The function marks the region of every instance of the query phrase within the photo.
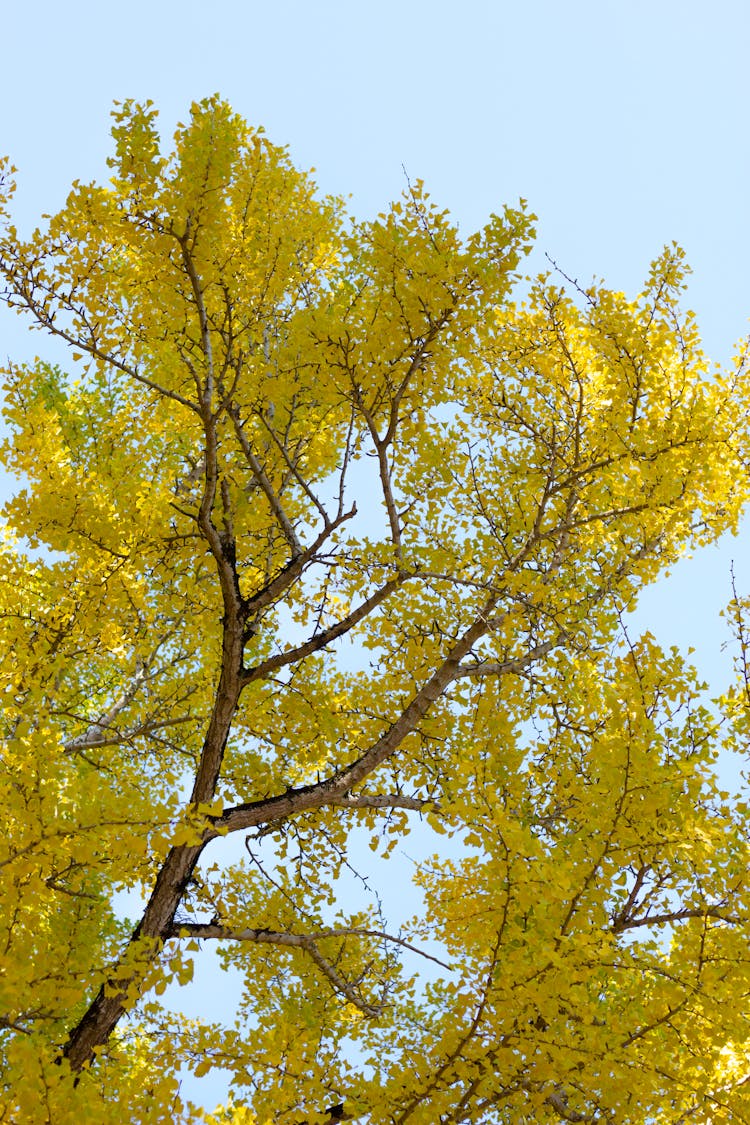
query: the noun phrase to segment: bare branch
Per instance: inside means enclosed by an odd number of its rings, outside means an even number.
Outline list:
[[[451,972],[456,971],[453,966],[422,950],[401,938],[383,931],[363,928],[332,928],[309,934],[298,934],[264,929],[244,928],[237,930],[220,924],[186,923],[176,921],[165,935],[165,939],[180,938],[210,939],[253,942],[259,944],[270,944],[300,948],[307,948],[309,944],[325,940],[350,937],[371,938],[384,941],[400,946],[408,951],[433,962]]]

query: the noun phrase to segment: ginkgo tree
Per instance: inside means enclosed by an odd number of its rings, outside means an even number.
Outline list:
[[[74,185],[63,210],[25,240],[11,223],[12,167],[3,163],[0,261],[6,301],[34,326],[70,345],[66,370],[45,361],[5,368],[6,465],[20,483],[4,510],[0,612],[2,717],[0,885],[0,1122],[294,1124],[348,1117],[377,1125],[550,1122],[745,1122],[750,1120],[750,915],[748,805],[717,782],[717,756],[749,744],[746,606],[738,594],[728,611],[737,636],[738,682],[715,704],[688,663],[622,627],[641,590],[686,552],[736,528],[746,498],[750,392],[743,356],[726,376],[708,367],[692,316],[679,310],[686,267],[676,246],[659,256],[635,300],[599,284],[580,290],[554,273],[513,288],[532,235],[532,215],[509,208],[467,239],[416,183],[377,220],[359,223],[217,97],[196,104],[165,154],[151,104],[115,108],[110,182]],[[435,854],[414,868],[416,917],[389,922],[342,877],[368,842],[386,855],[417,826]],[[186,1020],[159,999],[167,984],[185,984],[208,948],[244,982],[224,1021]],[[232,1077],[230,1104],[209,1114],[181,1095],[181,1075],[216,1068]],[[122,919],[122,891],[146,905],[135,923]]]

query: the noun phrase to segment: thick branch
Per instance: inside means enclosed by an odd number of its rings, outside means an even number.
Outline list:
[[[159,637],[147,658],[138,662],[130,681],[112,705],[96,719],[88,720],[86,729],[82,733],[68,740],[63,744],[66,753],[75,753],[86,749],[118,744],[140,734],[145,734],[155,730],[189,721],[190,716],[176,717],[159,722],[156,718],[142,720],[132,731],[122,732],[117,730],[114,723],[133,701],[147,682],[159,675],[160,669],[153,667],[160,648],[173,637],[173,631],[168,631]]]
[[[203,492],[197,522],[215,560],[223,600],[221,671],[190,799],[193,806],[210,802],[214,797],[227,741],[241,693],[247,609],[240,592],[236,563],[236,549],[226,497],[223,530],[219,532],[213,522],[213,511],[218,489],[218,444],[215,419],[211,412],[213,362],[210,337],[200,283],[186,245],[187,234],[182,242],[184,263],[192,284],[199,317],[207,368],[207,377],[202,400],[205,467]],[[204,845],[203,841],[195,845],[171,848],[161,868],[143,915],[130,940],[128,952],[137,956],[141,952],[146,963],[152,961],[173,919]],[[127,953],[121,962],[113,966],[111,974],[79,1023],[72,1031],[63,1052],[74,1070],[79,1070],[94,1058],[95,1050],[106,1042],[138,990],[143,970],[127,966]]]
[[[421,720],[454,679],[461,661],[488,629],[487,620],[495,607],[498,595],[493,595],[429,679],[425,682],[399,716],[373,744],[347,767],[320,782],[288,791],[277,796],[227,809],[220,817],[215,817],[205,839],[224,833],[255,827],[333,803],[347,794],[393,755],[407,736],[415,730]]]
[[[402,809],[416,811],[422,811],[427,808],[433,811],[440,811],[439,803],[429,798],[423,799],[397,794],[373,795],[367,794],[354,795],[349,794],[345,796],[331,801],[328,803],[333,806],[348,809]]]
[[[21,1022],[16,1019],[9,1017],[0,1016],[0,1030],[13,1030],[19,1033],[28,1035],[32,1034],[32,1029],[23,1025]]]
[[[561,642],[562,638],[558,638],[545,642],[535,647],[523,656],[502,662],[492,661],[483,661],[472,664],[458,666],[456,673],[456,677],[480,677],[490,675],[500,676],[511,673],[516,673],[522,671],[532,663],[546,655]]]
[[[314,543],[253,598],[242,601],[237,579],[233,542],[229,542],[226,521],[224,535],[220,537],[210,518],[217,485],[215,424],[210,418],[206,423],[206,479],[199,523],[208,540],[217,565],[224,603],[221,674],[191,795],[191,805],[209,803],[214,796],[227,741],[244,683],[242,677],[246,621],[288,587],[338,524],[351,517],[356,509],[342,515],[323,530]],[[143,942],[147,960],[153,958],[173,923],[174,916],[205,844],[217,833],[209,830],[199,844],[171,848],[160,870],[144,913],[130,940],[130,950]],[[139,972],[115,964],[108,979],[77,1026],[72,1031],[63,1053],[74,1070],[79,1070],[93,1059],[96,1047],[106,1043],[138,988]]]
[[[702,919],[713,918],[731,924],[746,924],[748,919],[744,916],[734,915],[726,912],[725,908],[717,905],[699,908],[687,908],[671,912],[643,916],[638,918],[618,917],[613,923],[611,928],[613,933],[618,933],[631,929],[647,926],[658,926],[693,919]]]

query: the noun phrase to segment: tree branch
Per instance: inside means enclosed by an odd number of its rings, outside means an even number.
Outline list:
[[[312,637],[301,645],[270,657],[243,673],[243,686],[263,678],[277,669],[298,661],[330,644],[332,641],[345,634],[362,620],[394,590],[405,581],[408,575],[400,575],[385,584],[355,610],[340,621]]]
[[[471,625],[458,640],[441,664],[417,692],[399,716],[373,744],[347,767],[317,783],[288,790],[284,794],[232,807],[217,817],[210,818],[205,839],[229,832],[256,827],[269,822],[328,805],[347,794],[351,788],[359,784],[394,754],[408,734],[415,730],[421,720],[454,679],[461,661],[488,629],[487,620],[496,606],[499,595],[493,593]]]
[[[95,334],[91,326],[86,323],[89,339],[60,327],[55,321],[55,314],[49,312],[45,304],[39,302],[33,295],[33,288],[43,288],[39,282],[27,277],[19,277],[17,271],[8,269],[0,257],[0,269],[9,284],[9,292],[19,298],[19,304],[11,303],[14,308],[25,308],[42,327],[74,348],[79,349],[93,358],[116,369],[156,393],[177,402],[194,413],[200,414],[200,407],[175,391],[168,389],[145,376],[138,369],[113,353],[102,350],[97,343]],[[49,294],[61,308],[76,316],[82,316],[81,311],[69,298],[48,287]]]
[[[748,920],[746,916],[728,914],[720,905],[715,905],[701,908],[686,908],[676,911],[644,916],[639,918],[630,918],[619,916],[613,921],[611,932],[618,933],[631,929],[647,926],[654,926],[663,925],[690,919],[702,919],[713,918],[731,924],[746,924]]]
[[[302,548],[295,531],[285,511],[280,498],[274,489],[263,467],[251,447],[240,421],[238,408],[233,405],[229,410],[239,442],[255,479],[262,490],[292,552],[292,557],[298,557],[302,552]]]
[[[366,1016],[376,1018],[382,1014],[383,1002],[377,1005],[370,1004],[361,997],[355,987],[340,974],[333,964],[320,952],[317,942],[329,938],[356,936],[374,936],[395,941],[403,945],[408,944],[388,935],[370,931],[346,930],[332,930],[314,934],[297,934],[250,928],[235,930],[218,924],[176,923],[166,931],[165,938],[189,938],[245,941],[260,944],[269,944],[300,949],[307,953],[330,983],[335,991],[343,996]]]
[[[441,805],[434,800],[429,798],[422,799],[398,794],[390,795],[375,795],[365,794],[355,795],[347,794],[347,795],[330,801],[329,805],[346,809],[394,809],[398,808],[415,811],[421,811],[428,807],[434,811],[440,811]]]
[[[295,934],[290,932],[251,928],[234,929],[219,923],[187,923],[176,921],[165,932],[165,940],[186,938],[224,940],[278,945],[296,948],[307,948],[308,943],[315,943],[323,940],[349,937],[372,938],[398,945],[408,951],[433,962],[451,972],[455,971],[453,966],[422,950],[401,938],[383,931],[364,928],[332,928],[309,934]]]
[[[530,650],[525,656],[502,662],[490,661],[482,661],[474,664],[460,665],[456,671],[456,678],[463,677],[480,677],[490,675],[500,676],[510,673],[514,673],[522,671],[532,663],[548,654],[554,648],[566,638],[562,635],[552,640],[546,641]]]

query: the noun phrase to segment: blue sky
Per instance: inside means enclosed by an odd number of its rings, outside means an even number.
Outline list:
[[[538,217],[538,248],[530,268],[545,269],[545,252],[582,283],[595,275],[634,294],[664,242],[682,243],[694,271],[686,302],[697,312],[709,355],[726,364],[750,317],[748,191],[750,152],[747,46],[750,41],[750,7],[745,0],[530,0],[445,3],[439,0],[285,2],[132,0],[127,5],[41,0],[33,5],[5,4],[3,15],[3,66],[0,75],[0,147],[18,167],[17,221],[22,230],[62,204],[72,180],[107,176],[109,113],[113,99],[150,98],[160,107],[166,137],[194,100],[217,90],[275,142],[287,144],[300,167],[315,166],[322,190],[350,196],[350,210],[363,218],[382,210],[404,187],[405,176],[424,179],[435,200],[454,214],[467,234],[493,211],[524,196]],[[666,643],[694,644],[702,672],[719,686],[723,673],[719,609],[729,597],[729,562],[734,559],[740,588],[750,591],[747,527],[741,539],[704,552],[646,597],[638,620]],[[0,359],[59,353],[2,309],[0,313]]]

